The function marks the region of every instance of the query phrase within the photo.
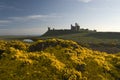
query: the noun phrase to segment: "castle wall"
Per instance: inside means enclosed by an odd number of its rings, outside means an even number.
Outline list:
[[[76,23],[75,22],[75,26],[72,26],[71,24],[71,30],[74,31],[79,31],[80,30],[80,26]]]

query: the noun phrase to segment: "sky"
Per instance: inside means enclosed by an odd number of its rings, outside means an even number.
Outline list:
[[[75,23],[76,21],[81,27],[82,28],[87,28],[91,30],[97,29],[95,30],[99,31],[116,32],[120,32],[120,4],[119,6],[120,0],[0,0],[0,35],[40,35],[46,32],[47,31],[47,27],[49,27],[57,29],[70,29],[70,25]]]

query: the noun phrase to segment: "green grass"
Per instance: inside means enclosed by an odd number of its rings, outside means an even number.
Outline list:
[[[44,39],[55,38],[59,38],[67,40],[72,40],[78,42],[80,45],[81,43],[81,46],[89,48],[95,50],[102,51],[100,52],[115,53],[120,52],[120,33],[114,32],[80,32],[74,33],[76,32],[72,33],[66,34],[66,32],[65,32],[62,34],[59,33],[59,30],[58,32],[56,31],[57,34],[55,34],[54,35],[54,31],[50,34],[45,35],[47,36],[43,35],[45,36],[0,36],[0,39],[9,40],[21,40],[21,41],[25,39],[31,39],[35,41],[36,41],[40,39]],[[61,33],[63,32],[61,31],[60,31]]]
[[[68,39],[66,40],[70,39],[68,40],[73,40],[77,42],[93,43],[112,43],[110,42],[120,43],[120,33],[117,33],[113,32],[115,33],[109,32],[81,32],[81,33],[67,34],[63,35],[59,36],[61,35],[57,36],[48,36],[50,35],[43,37],[40,38],[57,38]]]
[[[67,34],[55,36],[57,35],[54,36],[52,34],[52,36],[50,35],[38,38],[38,39],[42,39],[55,38],[59,38],[67,40],[72,40],[77,42],[83,46],[94,50],[103,51],[101,52],[115,53],[120,52],[120,33],[114,32],[81,32],[79,33]]]

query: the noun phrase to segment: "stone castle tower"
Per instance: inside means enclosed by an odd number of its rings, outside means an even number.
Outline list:
[[[78,22],[77,24],[76,22],[74,27],[71,23],[71,31],[79,31],[80,29],[80,25],[79,27]]]
[[[49,26],[48,29],[49,32],[51,30]]]
[[[76,24],[75,22],[75,26],[74,27],[71,23],[71,29],[68,30],[70,31],[80,31],[80,27],[77,22]],[[57,30],[53,28],[52,30],[49,26],[48,28],[48,31],[53,31]]]

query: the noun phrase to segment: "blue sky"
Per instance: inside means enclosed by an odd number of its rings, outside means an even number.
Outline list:
[[[58,29],[68,29],[70,28],[70,24],[74,24],[76,22],[83,28],[95,29],[99,31],[105,31],[120,32],[120,4],[120,0],[0,0],[0,35],[36,35],[44,33],[47,29],[47,27],[50,27]]]

